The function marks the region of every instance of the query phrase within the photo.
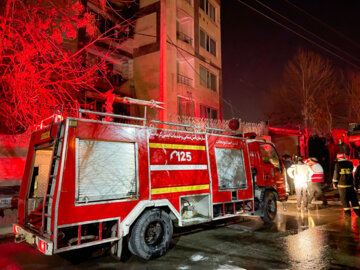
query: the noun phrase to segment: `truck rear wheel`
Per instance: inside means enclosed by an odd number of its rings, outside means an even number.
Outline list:
[[[262,218],[265,223],[270,223],[275,219],[277,212],[277,206],[275,194],[271,191],[267,190],[266,192],[265,190],[263,205],[263,216]]]
[[[169,247],[173,232],[173,226],[169,216],[166,212],[160,209],[152,209],[144,212],[136,222],[131,231],[129,243],[129,250],[135,255],[143,259],[148,260],[154,258],[159,257],[165,254]]]

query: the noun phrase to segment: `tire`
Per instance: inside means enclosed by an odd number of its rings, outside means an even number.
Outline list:
[[[132,228],[130,237],[129,242],[129,250],[135,255],[143,259],[147,260],[159,257],[165,254],[169,247],[173,232],[173,226],[169,216],[166,212],[160,209],[152,209],[144,212],[136,222]]]
[[[268,191],[265,191],[263,203],[263,216],[262,218],[265,223],[270,223],[275,219],[277,212],[277,206],[275,194],[271,191],[267,190]]]

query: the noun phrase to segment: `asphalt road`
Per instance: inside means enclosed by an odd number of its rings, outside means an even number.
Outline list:
[[[238,218],[229,220],[225,223],[219,222],[188,228],[176,229],[170,249],[165,256],[151,261],[144,261],[126,252],[122,261],[117,261],[107,254],[109,249],[105,246],[100,249],[85,249],[80,251],[47,257],[26,244],[15,244],[12,237],[0,238],[0,269],[5,266],[9,269],[140,269],[177,269],[181,270],[192,269],[331,269],[360,269],[360,219],[354,215],[350,218],[344,218],[341,206],[333,205],[323,208],[319,204],[315,210],[298,213],[294,204],[288,205],[288,211],[284,211],[279,203],[278,217],[272,225],[266,225],[257,217]]]

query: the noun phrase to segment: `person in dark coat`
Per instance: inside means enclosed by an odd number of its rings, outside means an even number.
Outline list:
[[[360,215],[360,210],[359,203],[357,197],[357,191],[359,187],[359,177],[354,178],[352,173],[353,171],[353,163],[346,159],[345,155],[341,153],[337,153],[337,161],[335,165],[333,180],[333,187],[339,191],[340,199],[342,203],[344,210],[345,216],[351,216],[351,206],[358,217]]]
[[[287,171],[293,164],[292,159],[291,161],[291,156],[287,154],[286,154],[282,156],[283,161],[287,176],[287,182],[289,189],[289,195],[291,195],[295,194],[295,190],[294,179],[290,177]]]

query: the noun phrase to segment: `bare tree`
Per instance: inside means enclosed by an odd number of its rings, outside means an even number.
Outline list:
[[[272,107],[270,110],[270,117],[278,122],[285,124],[289,122],[296,123],[320,133],[326,133],[330,131],[333,124],[333,119],[332,110],[338,91],[338,77],[330,62],[314,52],[299,49],[294,56],[288,63],[284,71],[283,80],[281,86],[272,91],[268,100],[272,100]]]
[[[86,90],[96,91],[95,87],[97,80],[102,79],[108,82],[109,91],[113,88],[111,82],[106,79],[106,65],[104,58],[114,53],[116,49],[104,50],[102,59],[84,61],[84,57],[87,57],[87,49],[99,41],[110,43],[119,36],[119,31],[130,22],[124,21],[124,25],[118,24],[102,33],[97,27],[95,14],[85,8],[84,4],[74,0],[56,1],[5,0],[1,1],[0,17],[0,127],[5,127],[15,133],[23,131],[33,124],[53,113],[54,109],[67,102],[67,107],[74,108],[81,102],[81,94]],[[86,35],[87,43],[79,47],[76,45],[79,29]],[[105,13],[109,4],[105,0],[91,1],[99,5]],[[69,46],[72,42],[76,46]],[[123,1],[129,3],[134,1]]]
[[[348,122],[359,123],[360,123],[360,74],[358,73],[352,73],[346,78],[345,87],[348,103]]]

